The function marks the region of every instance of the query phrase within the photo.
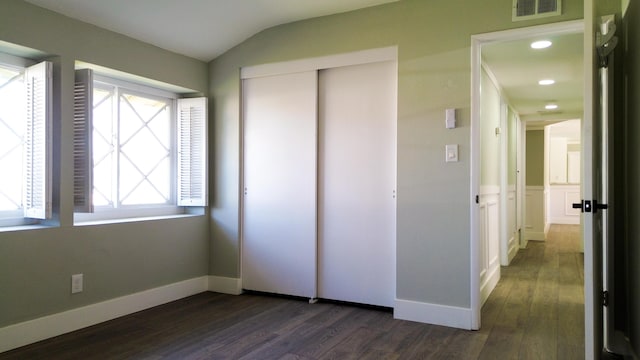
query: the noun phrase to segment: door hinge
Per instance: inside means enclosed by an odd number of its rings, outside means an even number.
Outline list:
[[[479,204],[479,195],[476,195],[475,198],[475,203],[478,204]]]
[[[609,303],[609,295],[608,291],[603,291],[602,296],[602,305],[606,307],[607,307]]]

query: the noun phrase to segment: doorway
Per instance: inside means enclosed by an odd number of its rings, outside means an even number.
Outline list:
[[[497,282],[496,276],[487,279],[487,274],[496,274],[491,267],[498,255],[503,266],[512,260],[519,248],[526,246],[528,240],[539,237],[543,240],[547,225],[548,211],[545,201],[545,181],[544,164],[538,170],[526,168],[526,129],[531,123],[542,127],[563,120],[583,118],[583,68],[575,63],[583,64],[583,21],[572,21],[480,35],[472,36],[472,193],[478,195],[471,207],[472,234],[471,239],[471,286],[473,322],[479,328],[481,324],[480,309]],[[497,220],[500,231],[496,235],[487,233],[486,228],[496,225],[487,222],[482,205],[487,189],[493,187],[498,199],[500,216]],[[499,103],[499,114],[487,114],[487,97],[493,93]],[[541,44],[539,49],[532,47],[533,40],[547,40],[551,42],[546,48]],[[546,64],[545,55],[549,57],[554,52],[559,57]],[[486,249],[499,249],[497,254]],[[531,205],[537,205],[539,209],[531,209]],[[538,155],[544,160],[544,151]]]

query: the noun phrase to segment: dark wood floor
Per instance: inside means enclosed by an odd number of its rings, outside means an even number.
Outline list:
[[[583,284],[583,258],[578,246],[578,226],[552,226],[548,242],[529,242],[527,249],[521,250],[509,267],[502,269],[502,278],[482,310],[482,330],[466,331],[393,319],[389,311],[338,304],[320,303],[311,305],[304,301],[251,294],[232,296],[214,293],[204,293],[1,354],[0,359],[395,359],[584,359]]]

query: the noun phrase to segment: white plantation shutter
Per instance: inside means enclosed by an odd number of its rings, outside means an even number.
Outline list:
[[[74,132],[73,143],[74,165],[74,202],[75,212],[93,212],[92,192],[93,188],[93,165],[92,136],[93,126],[92,122],[93,114],[93,73],[91,69],[81,69],[75,71],[74,102]]]
[[[27,109],[26,114],[27,118],[24,145],[25,149],[24,166],[25,187],[23,197],[24,216],[29,218],[46,219],[51,218],[51,181],[52,165],[51,161],[52,149],[52,106],[51,102],[52,92],[52,62],[43,62],[25,69],[25,82]]]
[[[177,179],[178,185],[177,194],[179,206],[207,206],[207,178],[206,174],[207,150],[206,136],[207,126],[207,98],[200,98],[178,99],[177,135],[178,157]]]

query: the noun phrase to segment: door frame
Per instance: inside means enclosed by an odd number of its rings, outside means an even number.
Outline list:
[[[482,61],[481,52],[483,46],[493,43],[555,34],[585,32],[585,23],[582,19],[572,21],[560,22],[522,28],[475,35],[471,35],[471,136],[470,157],[471,161],[470,202],[470,220],[471,224],[470,239],[470,288],[471,310],[471,329],[480,329],[481,323],[480,263],[480,234],[479,207],[476,201],[476,195],[480,195],[480,178],[481,164],[480,145],[481,125],[480,121],[481,96],[480,92]],[[591,84],[585,80],[585,97],[591,90]],[[585,294],[587,290],[587,281],[585,281]],[[585,110],[585,117],[590,115]],[[585,68],[589,65],[585,61]],[[588,259],[587,252],[584,259]],[[585,260],[585,269],[588,267]]]

